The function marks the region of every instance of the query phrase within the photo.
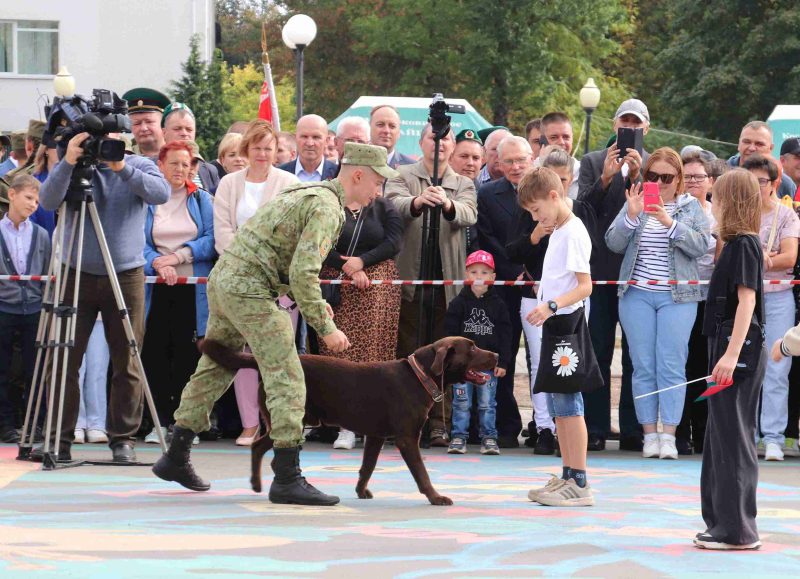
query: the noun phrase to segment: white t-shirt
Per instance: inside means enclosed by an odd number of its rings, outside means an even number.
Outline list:
[[[241,227],[245,223],[253,216],[260,206],[266,188],[267,182],[256,183],[245,181],[245,189],[244,193],[237,203],[236,212],[237,227]]]
[[[592,242],[585,226],[580,219],[573,215],[567,222],[551,234],[548,246],[544,259],[541,281],[538,292],[539,303],[555,299],[576,288],[578,284],[575,273],[583,273],[590,274],[590,260],[592,248]],[[578,303],[559,309],[557,314],[569,314],[582,307],[582,301]]]

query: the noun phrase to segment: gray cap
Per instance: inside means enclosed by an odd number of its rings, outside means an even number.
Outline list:
[[[632,114],[636,116],[641,120],[648,123],[650,122],[650,118],[648,108],[641,100],[635,99],[628,99],[621,104],[617,110],[614,118],[618,118],[626,114]]]

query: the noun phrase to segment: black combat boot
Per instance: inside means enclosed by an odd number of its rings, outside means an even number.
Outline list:
[[[166,454],[161,457],[152,468],[152,472],[161,479],[168,481],[174,481],[191,490],[198,491],[206,491],[210,489],[210,484],[199,477],[196,473],[190,461],[190,452],[195,433],[188,429],[176,426],[174,428],[171,443]]]
[[[269,491],[269,499],[272,503],[283,504],[292,504],[322,506],[332,506],[339,503],[339,497],[324,494],[307,482],[302,475],[299,463],[299,455],[300,447],[282,448],[275,447],[271,466],[274,473],[274,478]]]

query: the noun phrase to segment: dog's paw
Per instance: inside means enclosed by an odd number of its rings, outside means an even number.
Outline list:
[[[429,497],[429,500],[432,505],[439,506],[453,506],[453,501],[448,497],[440,495],[437,495],[433,497]]]
[[[363,490],[357,489],[356,490],[358,498],[363,499],[371,499],[373,498],[373,494],[371,492],[368,488],[364,488]]]
[[[261,477],[252,477],[251,480],[251,484],[252,490],[256,493],[261,493],[262,491],[262,482],[260,478]]]

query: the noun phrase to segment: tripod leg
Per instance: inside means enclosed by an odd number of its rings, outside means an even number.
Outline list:
[[[143,387],[145,397],[159,437],[162,453],[167,453],[166,443],[147,379],[136,339],[118,280],[99,216],[93,201],[90,197],[88,204],[89,212],[98,242],[115,298],[129,345],[131,349],[131,354],[136,360]]]

